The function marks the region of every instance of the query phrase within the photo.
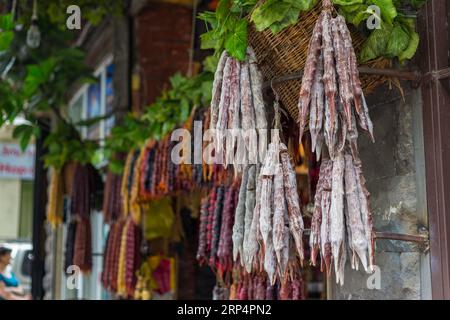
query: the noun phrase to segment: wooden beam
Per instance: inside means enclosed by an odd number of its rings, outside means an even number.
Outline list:
[[[450,299],[450,125],[450,94],[443,81],[438,78],[431,81],[422,81],[424,148],[426,171],[426,187],[428,215],[429,219],[432,299]],[[449,2],[440,0],[429,0],[421,11],[418,18],[420,37],[420,65],[422,74],[429,75],[439,74],[439,70],[447,70],[449,63],[448,53],[449,49],[448,15]]]

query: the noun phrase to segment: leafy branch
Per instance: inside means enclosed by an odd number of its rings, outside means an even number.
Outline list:
[[[199,19],[203,20],[210,30],[201,36],[201,49],[213,49],[218,56],[224,49],[232,56],[239,60],[245,59],[248,42],[248,33],[249,23],[253,23],[255,28],[258,32],[269,30],[275,34],[296,23],[301,16],[301,12],[308,12],[317,5],[318,0],[220,0],[216,12],[207,12],[199,14]],[[361,30],[367,37],[360,54],[360,61],[364,62],[384,56],[390,59],[396,58],[401,62],[412,58],[417,50],[419,38],[415,28],[415,18],[401,13],[404,8],[408,8],[413,11],[419,9],[427,0],[333,0],[341,15],[345,17],[346,21]],[[369,8],[373,4],[380,8],[381,29],[369,30],[362,22],[367,20],[373,13]]]

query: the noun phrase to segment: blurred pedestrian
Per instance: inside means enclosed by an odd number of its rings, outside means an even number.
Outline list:
[[[25,294],[24,291],[14,273],[10,270],[11,256],[12,250],[8,248],[4,247],[0,247],[0,299],[7,300],[30,300],[30,296]]]

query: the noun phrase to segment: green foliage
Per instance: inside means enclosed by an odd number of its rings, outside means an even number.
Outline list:
[[[406,0],[332,0],[335,4],[340,5],[339,11],[346,19],[346,21],[358,27],[372,14],[367,8],[371,5],[375,5],[379,7],[381,12],[381,29],[376,29],[371,32],[363,45],[359,58],[363,63],[382,56],[391,59],[397,58],[402,64],[406,60],[411,59],[417,50],[419,42],[419,38],[415,28],[415,19],[402,17],[398,10],[406,5],[411,5],[417,9],[426,2],[423,0],[414,1]]]
[[[387,23],[392,24],[393,21],[396,16],[397,18],[397,10],[393,2],[393,0],[370,0],[366,1],[369,5],[371,4],[375,5],[379,7],[381,11],[381,16],[383,20]]]
[[[319,2],[315,0],[268,0],[264,1],[248,0],[220,0],[216,11],[202,13],[198,16],[210,27],[209,31],[201,35],[201,49],[214,49],[216,58],[224,50],[239,60],[244,60],[248,43],[248,21],[253,23],[256,30],[260,32],[268,29],[275,34],[296,23],[301,12],[310,10]],[[344,16],[347,22],[365,31],[368,35],[359,58],[363,62],[383,56],[392,59],[396,58],[402,62],[413,57],[417,49],[419,39],[413,21],[412,28],[410,22],[405,23],[404,18],[398,9],[408,5],[416,9],[423,5],[426,0],[333,0],[334,4],[338,7],[339,13]],[[383,30],[368,30],[361,25],[374,13],[368,9],[372,4],[380,7],[380,17]]]
[[[318,0],[267,0],[255,8],[251,16],[251,20],[255,25],[257,31],[262,31],[268,28],[274,33],[276,33],[297,22],[299,15],[301,11],[310,11],[316,4]]]
[[[415,20],[410,18],[400,18],[400,17],[394,20],[393,26],[385,23],[381,24],[381,29],[377,29],[372,32],[363,46],[360,55],[361,62],[366,62],[381,56],[385,56],[389,58],[397,58],[402,63],[406,60],[410,59],[414,56],[419,44],[419,37],[415,29]]]
[[[8,49],[10,46],[13,40],[14,36],[13,27],[14,29],[14,24],[11,13],[6,15],[0,16],[0,53]]]
[[[239,60],[245,59],[248,40],[248,24],[247,20],[243,18],[244,11],[249,6],[249,2],[226,0],[220,0],[215,13],[210,12],[206,12],[199,15],[199,18],[207,23],[207,25],[212,29],[201,36],[201,49],[213,49],[217,53],[219,53],[225,49],[232,56]]]
[[[117,173],[123,169],[123,164],[119,159],[118,155],[140,147],[149,139],[159,140],[163,138],[177,127],[187,120],[195,106],[205,106],[209,104],[211,100],[211,96],[213,79],[213,72],[208,71],[216,68],[217,60],[211,56],[205,59],[205,67],[203,72],[196,76],[189,78],[177,73],[170,79],[171,89],[164,92],[152,105],[148,106],[143,114],[139,118],[129,113],[124,119],[120,125],[113,128],[111,135],[105,142],[105,155],[108,160],[110,170]]]
[[[40,133],[40,131],[39,127],[31,125],[25,124],[14,127],[13,138],[19,140],[20,146],[23,152],[24,151],[25,151],[29,143],[33,136],[38,137],[39,137]]]
[[[248,32],[248,25],[246,20],[240,20],[235,23],[233,28],[226,37],[224,43],[224,48],[236,58],[239,60],[245,60],[246,55]]]
[[[36,120],[39,115],[51,115],[56,122],[56,128],[45,141],[48,151],[44,159],[46,165],[61,168],[68,159],[75,160],[85,163],[95,161],[99,148],[98,141],[83,141],[74,124],[63,113],[68,96],[67,91],[71,86],[87,82],[92,80],[92,71],[84,65],[85,55],[81,50],[71,47],[71,43],[77,33],[57,27],[65,25],[66,9],[72,1],[39,1],[39,19],[38,23],[42,36],[41,43],[38,49],[30,49],[26,44],[26,38],[31,16],[31,7],[24,1],[19,2],[21,14],[18,21],[13,21],[11,14],[0,15],[0,74],[2,78],[0,82],[0,127],[6,122],[12,123],[17,116],[24,117],[27,123],[16,127],[12,135],[20,142],[21,148],[25,149],[32,139],[40,135],[40,129]],[[89,5],[96,8],[97,17],[103,16],[122,6],[106,1],[86,1],[76,3],[84,7]],[[47,10],[51,10],[54,14],[47,15]],[[60,22],[55,13],[60,14]],[[89,19],[89,14],[83,17]],[[91,10],[85,9],[85,13]]]
[[[94,25],[98,25],[107,15],[119,15],[123,12],[125,1],[95,0],[79,0],[75,1],[71,0],[39,0],[39,10],[40,16],[47,16],[52,24],[56,26],[60,29],[65,29],[67,16],[66,9],[71,5],[75,4],[79,6],[81,10],[82,18],[83,19],[88,21]],[[24,3],[21,9],[26,12],[32,9],[29,4]]]
[[[45,166],[49,167],[53,167],[58,170],[62,168],[68,161],[75,161],[84,164],[89,163],[93,163],[97,152],[100,147],[97,141],[83,140],[81,139],[78,133],[73,127],[65,125],[64,123],[60,123],[46,139],[45,142],[45,147],[47,147],[47,152],[44,158]]]

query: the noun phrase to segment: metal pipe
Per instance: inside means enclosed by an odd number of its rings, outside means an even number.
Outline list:
[[[416,235],[404,234],[388,232],[375,232],[375,239],[378,240],[395,240],[409,242],[424,243],[428,243],[429,239],[428,235]],[[310,234],[311,230],[312,229],[305,229],[304,232],[306,235]]]
[[[375,238],[377,239],[392,240],[404,241],[408,242],[425,243],[429,241],[429,239],[427,235],[418,235],[402,234],[387,232],[375,232]]]
[[[383,68],[374,68],[363,66],[358,68],[360,74],[366,74],[370,75],[383,76],[397,78],[401,80],[414,81],[420,81],[422,77],[421,73],[418,71],[407,71],[395,69]],[[299,71],[294,73],[284,75],[276,77],[268,81],[263,84],[263,90],[279,84],[287,81],[300,80],[303,75],[303,71]]]

